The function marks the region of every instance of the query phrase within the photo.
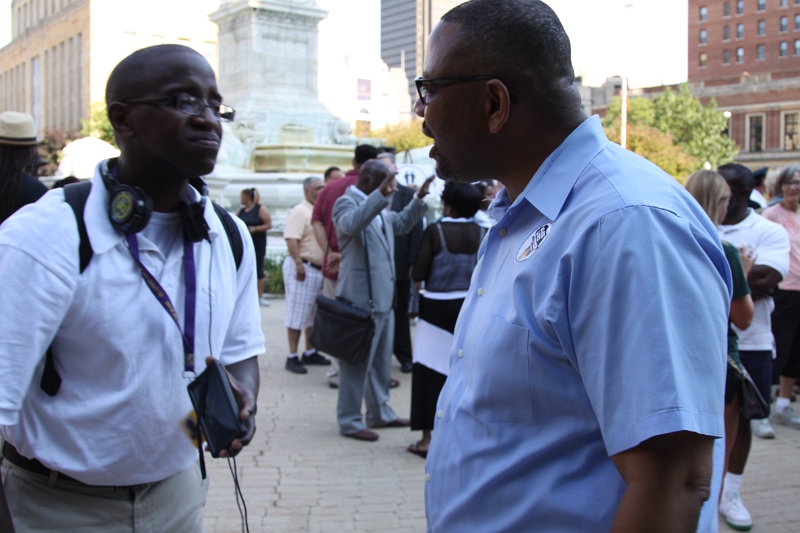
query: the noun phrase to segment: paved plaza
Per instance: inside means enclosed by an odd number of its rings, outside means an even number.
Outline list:
[[[339,436],[335,419],[336,391],[328,388],[324,375],[325,367],[310,367],[307,375],[290,374],[283,367],[287,351],[283,300],[272,300],[271,306],[262,310],[262,322],[267,341],[267,352],[260,359],[262,377],[256,438],[238,457],[239,480],[248,506],[250,532],[278,533],[291,532],[328,532],[421,533],[425,531],[423,492],[424,486],[424,461],[404,449],[419,437],[419,433],[403,429],[379,429],[380,440],[374,443],[360,442]],[[778,439],[771,441],[755,440],[743,488],[743,499],[754,517],[754,533],[800,532],[800,432],[777,426]],[[226,461],[209,459],[210,486],[204,520],[206,533],[235,533],[241,530],[239,514],[235,502],[231,477]],[[393,376],[401,382],[400,388],[393,389],[391,404],[400,417],[409,416],[411,375],[400,373],[396,361]],[[733,531],[721,523],[720,532]]]

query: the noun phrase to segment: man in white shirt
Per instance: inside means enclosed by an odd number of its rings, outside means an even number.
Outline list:
[[[227,229],[211,204],[188,182],[213,170],[222,134],[221,119],[233,119],[233,110],[222,105],[213,70],[203,56],[184,46],[164,45],[139,50],[122,61],[110,75],[106,93],[109,116],[122,156],[99,164],[84,206],[85,234],[80,236],[75,214],[61,189],[47,194],[40,202],[23,208],[0,227],[0,333],[0,429],[4,438],[2,480],[16,531],[153,531],[194,533],[202,530],[202,513],[207,485],[198,466],[198,449],[188,421],[194,411],[186,390],[192,375],[201,373],[212,356],[224,365],[248,433],[220,455],[234,455],[252,440],[259,382],[257,355],[265,351],[255,287],[254,250],[243,223],[233,222],[244,249],[238,270]],[[49,345],[60,385],[50,390],[42,379]],[[91,261],[82,270],[78,244],[90,242]]]
[[[738,336],[741,361],[754,380],[764,398],[769,401],[771,395],[772,365],[774,341],[771,326],[771,315],[774,305],[771,295],[779,283],[788,273],[790,245],[789,236],[783,227],[768,220],[755,212],[748,204],[754,181],[750,170],[739,164],[726,164],[718,169],[730,187],[732,192],[728,214],[718,229],[720,238],[738,247],[749,246],[754,248],[756,260],[748,276],[748,283],[751,289],[755,307],[755,313],[750,327],[743,331],[733,326]],[[774,438],[775,434],[768,421],[769,409],[760,417],[739,424],[739,429],[731,455],[728,471],[725,475],[720,510],[731,526],[739,528],[752,526],[752,520],[740,497],[740,487],[751,444],[753,434],[763,438]]]

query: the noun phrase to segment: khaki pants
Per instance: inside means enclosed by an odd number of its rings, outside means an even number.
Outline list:
[[[16,532],[21,533],[68,531],[87,533],[201,533],[203,509],[208,488],[208,480],[202,480],[198,464],[159,482],[126,487],[93,487],[62,480],[50,484],[48,477],[28,472],[2,460],[2,480]]]

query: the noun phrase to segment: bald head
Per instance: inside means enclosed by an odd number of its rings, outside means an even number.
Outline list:
[[[372,159],[365,162],[361,167],[359,173],[358,188],[366,194],[369,194],[378,188],[390,173],[390,169],[378,159]]]
[[[185,68],[190,65],[194,68],[206,69],[213,73],[211,67],[202,55],[187,46],[171,44],[147,47],[136,51],[122,60],[113,70],[110,74],[106,88],[106,102],[107,106],[113,102],[124,102],[129,100],[147,97],[154,89],[168,80],[174,75],[175,69]]]

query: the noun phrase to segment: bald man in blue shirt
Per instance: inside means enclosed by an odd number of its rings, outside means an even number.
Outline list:
[[[450,374],[438,401],[436,425],[426,464],[426,510],[429,532],[694,533],[703,502],[709,499],[713,441],[722,436],[727,319],[731,292],[730,272],[714,225],[684,189],[656,166],[608,141],[598,118],[585,119],[573,80],[569,41],[554,11],[538,0],[472,0],[449,11],[432,33],[414,111],[425,120],[422,130],[436,141],[431,151],[440,177],[468,182],[491,177],[506,185],[489,209],[497,223],[487,234],[456,329],[450,359]]]

